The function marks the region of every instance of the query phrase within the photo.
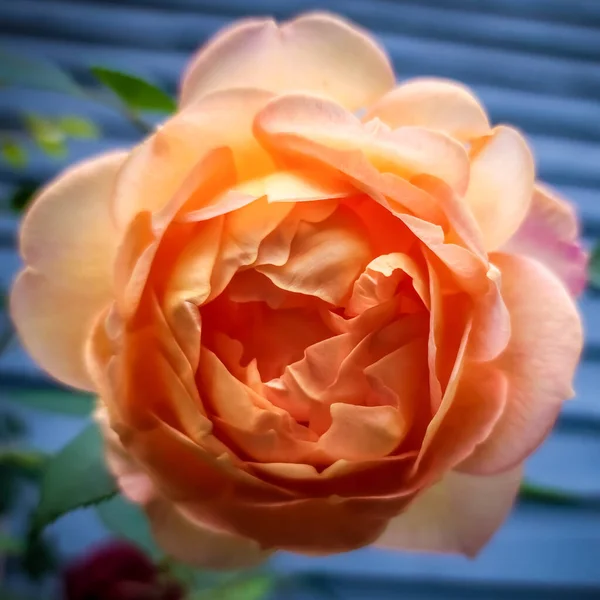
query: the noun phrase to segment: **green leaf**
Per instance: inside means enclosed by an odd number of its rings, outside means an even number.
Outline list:
[[[52,458],[49,461],[41,482],[40,500],[32,521],[32,530],[34,535],[60,517],[74,510],[99,503],[108,499],[117,492],[117,485],[105,466],[103,451],[103,442],[101,434],[96,424],[92,423],[87,427]]]
[[[57,158],[61,158],[66,156],[67,150],[65,142],[65,135],[57,125],[51,120],[36,114],[25,114],[24,119],[26,129],[40,148],[43,151],[50,156]]]
[[[38,189],[38,185],[34,182],[27,181],[23,183],[15,189],[9,197],[8,204],[13,211],[20,213],[27,207]]]
[[[591,254],[589,264],[589,281],[591,286],[596,289],[600,290],[600,242],[595,244],[595,246]]]
[[[162,553],[154,542],[148,521],[141,509],[129,502],[119,494],[96,506],[96,511],[106,528],[118,536],[129,540],[142,549],[155,560],[161,559]]]
[[[152,84],[138,77],[103,67],[97,66],[91,68],[92,72],[99,81],[114,92],[127,107],[134,111],[143,110],[165,112],[170,113],[175,111],[176,107],[175,101],[167,94],[159,88]]]
[[[7,535],[0,532],[0,556],[4,555],[15,556],[21,555],[25,549],[25,545],[19,540],[13,537]]]
[[[73,138],[86,139],[91,139],[98,138],[100,134],[98,127],[90,120],[83,117],[69,115],[59,118],[56,122],[56,126],[66,135]]]
[[[85,416],[90,415],[94,408],[95,401],[92,395],[58,389],[56,390],[13,390],[6,392],[4,398],[13,401],[21,406],[37,410],[79,416]]]
[[[276,581],[274,577],[265,574],[260,574],[231,582],[212,590],[196,592],[191,595],[190,600],[263,600],[273,590]]]
[[[26,166],[28,159],[27,152],[24,147],[12,138],[4,137],[0,142],[0,153],[4,160],[12,166],[12,167],[19,168]]]
[[[68,74],[49,62],[19,55],[0,48],[0,86],[15,86],[48,90],[77,95],[83,95],[83,91]]]

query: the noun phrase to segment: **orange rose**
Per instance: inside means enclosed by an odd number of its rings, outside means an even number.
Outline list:
[[[475,553],[504,520],[518,489],[521,463],[540,443],[553,425],[563,401],[573,395],[571,384],[582,345],[581,323],[572,297],[584,284],[585,257],[578,243],[577,221],[569,205],[535,183],[533,158],[524,137],[508,126],[493,126],[469,89],[447,80],[413,80],[396,87],[387,55],[365,33],[335,17],[311,13],[278,27],[272,20],[244,20],[220,34],[195,56],[182,81],[180,111],[131,152],[116,152],[73,166],[41,193],[22,224],[21,249],[26,266],[14,285],[11,310],[24,344],[35,359],[59,381],[99,393],[99,414],[108,442],[108,460],[127,496],[145,506],[158,541],[172,555],[201,565],[234,566],[250,563],[277,549],[311,553],[341,552],[374,543],[409,549]]]

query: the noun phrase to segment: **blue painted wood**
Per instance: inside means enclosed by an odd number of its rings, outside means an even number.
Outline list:
[[[173,93],[188,55],[222,25],[249,12],[280,17],[319,7],[343,13],[374,32],[388,49],[400,76],[434,75],[457,78],[472,86],[484,101],[494,122],[511,122],[524,130],[534,145],[540,175],[577,204],[588,243],[600,234],[600,0],[252,0],[53,0],[0,0],[0,46],[56,61],[87,86],[93,83],[87,68],[98,63],[146,76]],[[519,505],[495,539],[475,561],[456,557],[408,555],[370,549],[328,558],[311,558],[280,554],[272,565],[283,573],[321,573],[341,598],[450,598],[600,598],[600,512],[589,510]],[[585,294],[580,303],[586,327],[586,351],[575,380],[577,398],[565,405],[560,421],[548,441],[529,459],[526,470],[532,481],[590,495],[600,493],[600,295]],[[76,113],[90,117],[100,125],[105,137],[97,141],[74,141],[70,146],[71,161],[108,149],[133,144],[138,134],[123,118],[105,106],[47,92],[1,90],[0,95],[0,130],[17,130],[20,111],[35,111],[49,115]],[[3,201],[24,179],[42,183],[63,165],[31,149],[32,159],[26,169],[17,172],[0,163],[0,287],[8,286],[20,263],[14,247],[17,222]],[[7,400],[13,386],[54,384],[38,370],[16,342],[0,360],[0,406]],[[80,419],[38,414],[21,409],[29,422],[31,442],[41,449],[54,450],[83,426]],[[51,529],[66,553],[76,553],[105,534],[88,510],[69,517]],[[317,598],[315,589],[285,593],[284,598]]]

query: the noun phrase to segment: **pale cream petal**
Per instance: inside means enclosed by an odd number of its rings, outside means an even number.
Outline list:
[[[352,110],[371,104],[394,85],[394,73],[386,54],[377,43],[358,27],[336,16],[316,12],[303,15],[280,26],[271,19],[249,19],[239,22],[219,33],[193,58],[184,75],[181,88],[180,100],[181,106],[187,106],[211,92],[224,89],[249,87],[260,88],[279,93],[296,90],[328,95]]]
[[[521,467],[493,476],[473,476],[455,472],[448,472],[442,480],[416,497],[402,514],[391,520],[386,530],[376,543],[379,547],[421,552],[459,553],[474,557],[506,519],[513,505],[521,480]]]
[[[473,143],[471,150],[471,168],[469,185],[464,201],[470,206],[483,234],[484,242],[487,250],[495,250],[502,246],[518,229],[528,213],[534,188],[535,168],[533,157],[523,136],[514,129],[504,126],[499,126],[493,129],[489,137],[481,138]]]
[[[126,156],[123,152],[116,152],[75,165],[43,190],[24,219],[21,236],[21,252],[27,268],[17,279],[12,289],[10,304],[12,317],[24,346],[36,361],[54,377],[67,384],[85,389],[94,389],[86,370],[84,360],[84,345],[97,315],[111,300],[113,287],[112,276],[113,263],[119,239],[110,219],[109,204],[117,173]]]
[[[490,125],[486,113],[476,97],[466,86],[454,81],[434,78],[418,78],[407,81],[386,94],[371,107],[364,118],[365,122],[373,118],[378,118],[392,128],[407,126],[425,127],[446,133],[454,138],[464,141],[489,134]]]

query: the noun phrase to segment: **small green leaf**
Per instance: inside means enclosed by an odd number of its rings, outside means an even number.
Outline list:
[[[138,77],[115,70],[97,66],[91,68],[92,72],[100,82],[113,91],[128,108],[134,111],[141,110],[155,111],[171,113],[175,111],[176,107],[175,101],[167,94],[159,88],[152,84]]]
[[[21,168],[26,166],[28,158],[27,152],[24,147],[12,138],[4,137],[0,141],[0,153],[5,161],[15,168]]]
[[[24,114],[25,127],[36,143],[45,153],[52,157],[59,158],[66,156],[67,150],[65,143],[65,135],[57,125],[51,120],[36,114]]]
[[[46,61],[38,60],[13,53],[4,49],[0,49],[0,86],[15,86],[48,90],[82,96],[84,92],[69,75],[54,65]]]
[[[589,281],[591,286],[596,289],[600,291],[600,242],[597,243],[592,251],[589,262]]]
[[[156,545],[153,539],[148,521],[141,509],[129,502],[120,495],[117,495],[112,498],[96,506],[96,511],[106,528],[118,536],[129,540],[142,549],[155,560],[161,559],[162,554]]]
[[[23,553],[25,549],[25,545],[19,540],[13,537],[7,535],[0,532],[0,556],[4,555],[17,556]]]
[[[27,207],[38,189],[38,185],[34,182],[26,181],[16,188],[9,197],[8,204],[13,211],[20,213]]]
[[[60,118],[56,122],[56,126],[66,135],[73,138],[86,139],[91,139],[98,138],[100,134],[98,127],[91,121],[83,117],[75,116],[65,116]]]
[[[90,395],[66,390],[56,389],[58,390],[12,390],[5,393],[5,398],[28,408],[42,411],[72,415],[81,416],[85,416],[90,415],[94,408],[95,402],[94,397]]]
[[[106,468],[103,455],[103,443],[101,434],[96,424],[92,423],[55,455],[49,461],[41,482],[40,500],[32,521],[32,528],[34,535],[60,517],[74,510],[99,503],[108,499],[117,492],[116,483]]]

